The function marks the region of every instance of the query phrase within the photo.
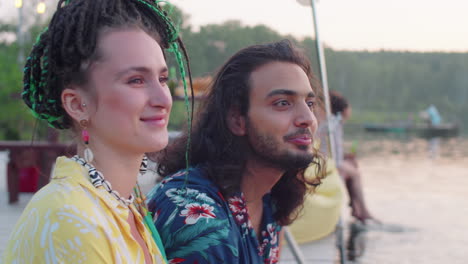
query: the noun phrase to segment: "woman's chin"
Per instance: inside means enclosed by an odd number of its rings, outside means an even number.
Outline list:
[[[166,134],[166,137],[162,137],[156,140],[153,140],[153,142],[147,142],[147,144],[145,146],[146,150],[145,153],[150,152],[158,152],[166,148],[168,144],[168,138]]]

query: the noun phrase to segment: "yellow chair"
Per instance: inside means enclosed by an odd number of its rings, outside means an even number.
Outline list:
[[[326,165],[326,177],[322,180],[322,184],[313,192],[307,194],[304,205],[304,207],[298,218],[289,228],[295,239],[299,243],[305,243],[320,239],[325,237],[334,231],[339,219],[344,200],[345,188],[337,170],[335,163],[330,159],[328,159]],[[315,177],[315,167],[311,166],[305,171],[305,177]]]

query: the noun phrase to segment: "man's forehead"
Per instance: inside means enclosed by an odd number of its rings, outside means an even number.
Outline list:
[[[287,62],[272,62],[257,68],[259,69],[254,70],[250,76],[251,93],[255,94],[262,97],[270,97],[276,95],[299,96],[305,96],[309,97],[313,96],[313,91],[308,76],[301,67],[295,64]]]

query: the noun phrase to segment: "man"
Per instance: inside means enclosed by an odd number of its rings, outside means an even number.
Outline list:
[[[155,223],[160,234],[170,263],[277,263],[279,256],[279,239],[282,226],[290,224],[297,215],[298,208],[302,205],[308,184],[315,185],[320,182],[320,176],[313,182],[307,182],[302,172],[312,163],[316,163],[319,172],[323,161],[312,146],[317,123],[313,110],[316,104],[318,88],[311,85],[313,78],[309,62],[305,56],[293,47],[289,40],[276,43],[252,46],[240,51],[228,60],[215,77],[210,91],[190,137],[186,134],[165,151],[158,161],[160,175],[167,177],[152,191],[149,207],[155,214]],[[185,170],[187,153],[191,167]],[[186,146],[189,138],[191,143],[190,150],[186,153]]]

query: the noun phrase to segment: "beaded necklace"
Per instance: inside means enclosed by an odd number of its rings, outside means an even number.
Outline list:
[[[97,188],[101,186],[114,197],[125,206],[127,207],[134,202],[135,198],[133,194],[130,194],[130,197],[128,199],[122,198],[118,192],[112,189],[112,185],[106,180],[104,178],[101,172],[98,171],[94,166],[87,162],[82,158],[76,155],[71,158],[81,165],[88,169],[88,174],[90,178],[92,184]],[[147,163],[146,156],[142,163]],[[140,173],[142,172],[142,168],[140,168]]]

